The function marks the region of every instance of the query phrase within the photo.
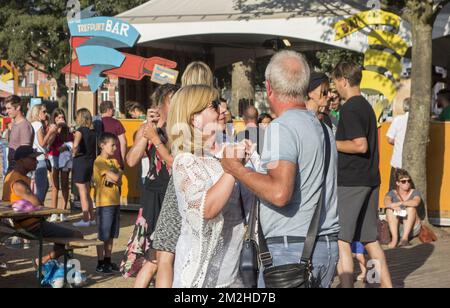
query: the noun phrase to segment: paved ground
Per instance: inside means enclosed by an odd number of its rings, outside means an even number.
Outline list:
[[[439,241],[433,244],[421,244],[415,241],[412,247],[385,251],[387,256],[395,287],[401,288],[430,287],[450,287],[450,236],[445,229],[438,229]],[[21,287],[31,288],[37,286],[31,262],[32,258],[37,256],[37,246],[33,245],[31,250],[10,250],[0,245],[0,254],[4,254],[0,260],[7,263],[8,270],[0,272],[0,288]],[[127,288],[132,287],[134,282],[133,278],[126,280],[119,276],[107,277],[95,274],[96,258],[96,248],[91,248],[77,251],[75,257],[81,261],[83,271],[87,272],[89,279],[87,287],[92,288]],[[113,259],[116,263],[120,263],[128,238],[132,231],[136,213],[123,212],[121,234],[119,239],[115,244]],[[96,234],[95,228],[84,229],[84,234],[89,238],[95,238]],[[356,286],[361,288],[366,286],[360,283]],[[78,217],[75,214],[72,218]],[[335,283],[335,288],[339,285]],[[367,287],[377,287],[376,285]],[[46,246],[47,250],[51,247]]]
[[[439,240],[432,244],[422,244],[418,241],[414,241],[413,246],[406,248],[400,248],[392,250],[386,250],[388,263],[393,279],[394,287],[399,288],[450,288],[450,260],[448,256],[450,255],[450,236],[445,229],[436,229],[439,234]],[[356,287],[365,287],[360,282]]]

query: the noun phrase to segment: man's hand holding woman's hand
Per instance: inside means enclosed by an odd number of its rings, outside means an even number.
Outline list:
[[[248,140],[244,140],[244,141],[238,144],[230,145],[226,146],[223,150],[223,157],[221,161],[222,166],[225,172],[230,174],[234,174],[248,162],[255,149],[255,148],[252,142]]]

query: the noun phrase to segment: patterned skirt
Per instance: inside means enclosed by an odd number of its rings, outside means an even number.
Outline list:
[[[171,178],[168,184],[165,197],[162,206],[160,215],[156,225],[156,228],[153,237],[152,247],[156,250],[161,251],[169,252],[174,254],[180,234],[181,226],[181,216],[179,212],[175,188],[173,178]]]

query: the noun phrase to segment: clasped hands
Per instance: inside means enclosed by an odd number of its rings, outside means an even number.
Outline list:
[[[245,140],[237,144],[233,144],[225,146],[223,150],[221,162],[223,168],[225,172],[234,175],[239,172],[240,168],[244,168],[245,164],[248,162],[255,151],[256,147],[256,144],[254,144],[249,140]]]

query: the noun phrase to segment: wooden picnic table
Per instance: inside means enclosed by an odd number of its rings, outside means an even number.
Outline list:
[[[18,212],[14,211],[11,205],[2,202],[0,205],[0,219],[13,219],[11,220],[19,219],[34,218],[39,219],[40,224],[44,222],[46,218],[52,215],[57,214],[70,214],[70,211],[66,210],[56,209],[45,207],[41,207],[35,211],[27,212]],[[29,239],[37,240],[39,243],[39,253],[38,276],[38,280],[39,286],[41,286],[42,272],[43,243],[43,238],[42,229],[40,233],[39,231],[39,236],[37,237],[31,234],[25,230],[15,229],[13,230],[20,236],[24,236]]]
[[[8,205],[2,204],[0,206],[0,219],[14,219],[37,218],[45,218],[55,214],[59,215],[60,214],[70,214],[70,211],[68,210],[55,209],[46,207],[42,207],[35,211],[29,212],[18,212],[14,211],[12,207]]]

